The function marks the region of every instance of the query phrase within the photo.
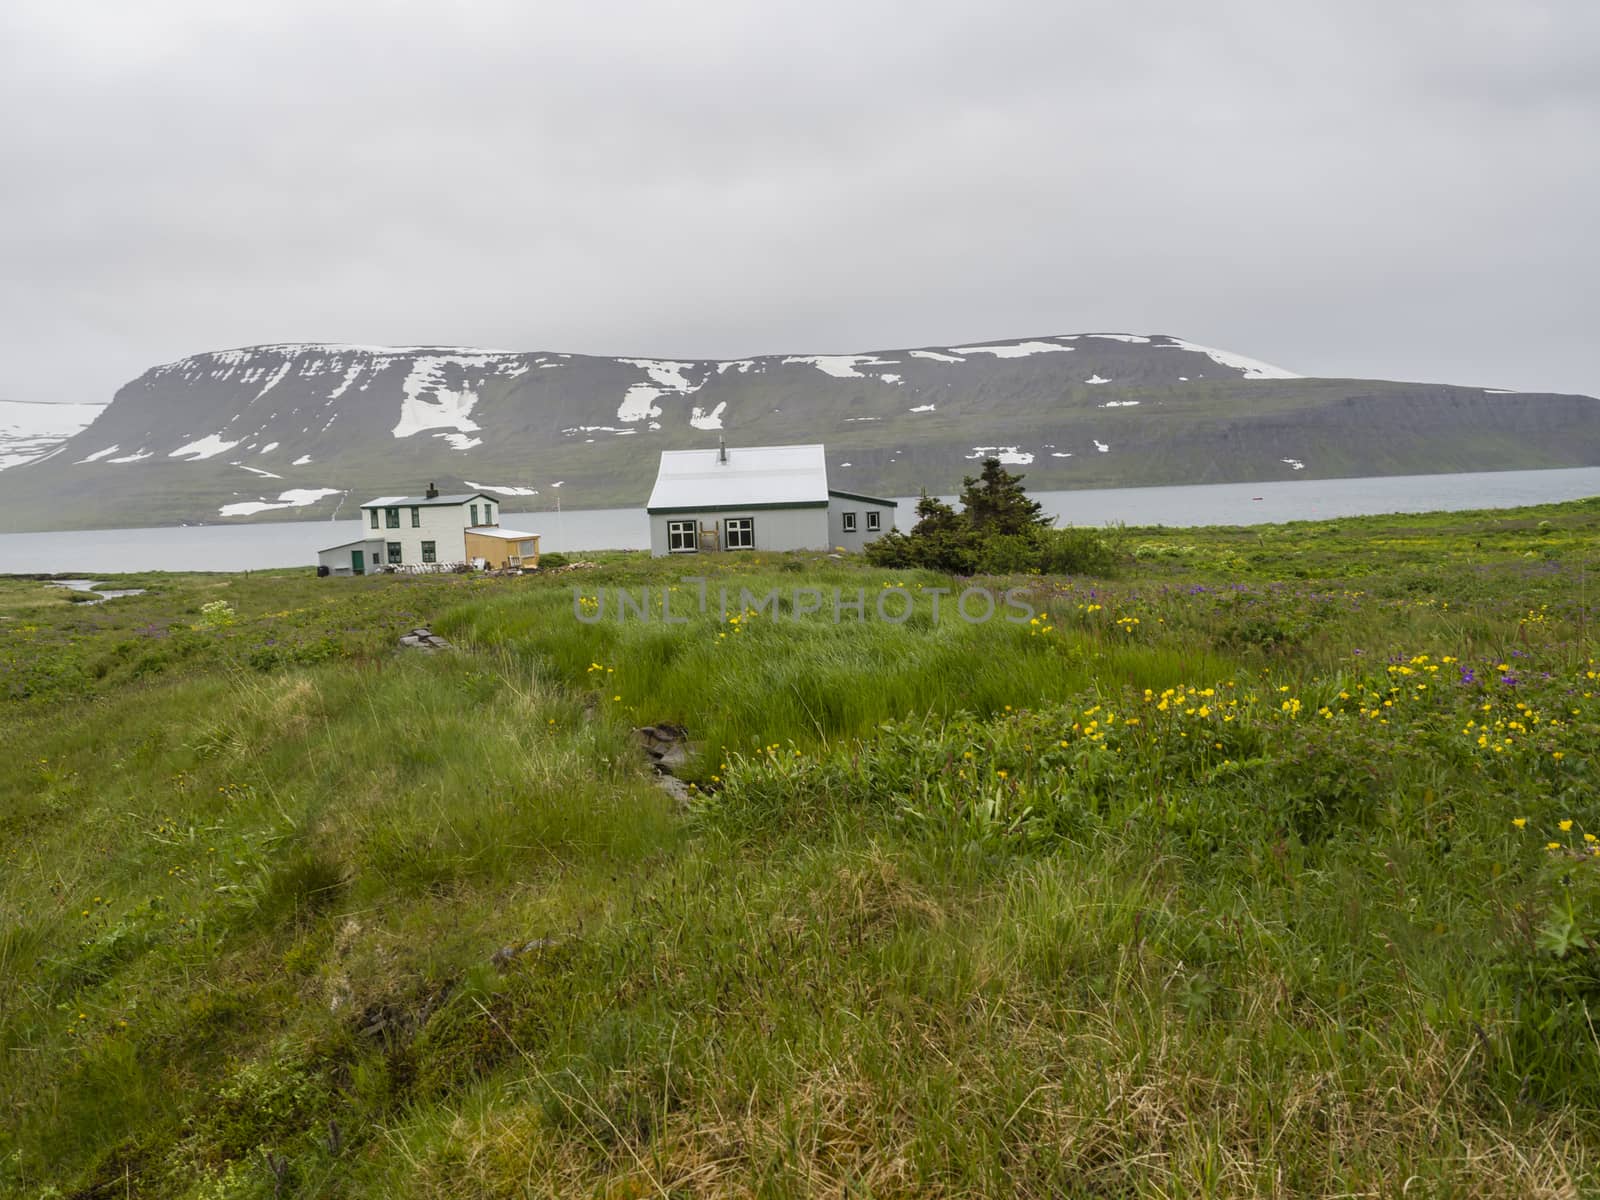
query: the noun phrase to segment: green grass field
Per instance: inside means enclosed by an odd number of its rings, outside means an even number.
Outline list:
[[[1513,512],[1380,518],[1248,530],[1122,530],[1117,578],[976,580],[1032,607],[1028,620],[931,619],[933,591],[967,584],[813,555],[705,559],[706,612],[678,562],[609,554],[598,568],[537,578],[314,579],[309,572],[123,578],[147,594],[88,606],[37,580],[0,582],[0,1193],[24,1196],[1582,1196],[1600,1188],[1600,645],[1600,501]],[[685,725],[695,745],[686,807],[654,785],[629,729],[658,721]],[[423,623],[457,643],[455,654],[399,651],[395,638]],[[915,606],[903,624],[874,619],[878,596],[898,587]],[[655,618],[615,618],[619,588]],[[822,611],[797,616],[795,589],[818,589]]]

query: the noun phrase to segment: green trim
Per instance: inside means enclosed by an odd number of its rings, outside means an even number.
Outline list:
[[[736,505],[704,505],[661,507],[647,507],[647,514],[652,515],[667,515],[691,513],[732,513],[736,514],[763,510],[808,509],[827,508],[827,501],[816,501],[812,502],[779,502]]]
[[[880,505],[893,509],[897,507],[896,501],[890,499],[849,492],[830,489],[828,495],[833,497]]]

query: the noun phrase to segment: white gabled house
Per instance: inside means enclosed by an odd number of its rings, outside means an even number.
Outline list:
[[[335,575],[362,574],[390,568],[426,570],[471,563],[494,567],[536,566],[538,557],[538,536],[498,527],[499,500],[483,492],[442,496],[432,484],[422,496],[380,496],[361,505],[363,538],[319,551],[319,563]]]
[[[647,505],[652,555],[748,550],[842,549],[855,551],[894,527],[896,506],[894,500],[830,489],[822,444],[730,448],[721,443],[717,448],[661,452],[657,479]]]

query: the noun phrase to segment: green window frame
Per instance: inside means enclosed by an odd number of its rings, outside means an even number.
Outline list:
[[[493,525],[495,522],[492,503],[485,502],[482,507],[483,520],[485,525]]]
[[[401,528],[399,510],[397,507],[390,507],[385,509],[385,522],[386,528],[396,529]]]
[[[380,515],[378,509],[375,508],[370,510],[371,526],[372,529],[378,529],[380,526]]]
[[[421,555],[423,563],[436,563],[436,542],[426,540],[421,542]]]
[[[399,542],[386,542],[386,558],[388,563],[397,565],[402,563],[402,544]]]
[[[420,508],[413,505],[410,509],[411,528],[420,528]]]
[[[476,528],[479,524],[478,509],[477,503],[470,505],[470,525]]]

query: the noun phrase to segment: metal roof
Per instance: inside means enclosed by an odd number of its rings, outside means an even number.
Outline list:
[[[830,497],[841,498],[890,507],[897,507],[897,501],[892,498],[878,497],[856,492],[845,491],[831,488],[829,492]]]
[[[661,452],[657,481],[646,506],[648,510],[713,507],[826,505],[828,493],[824,448],[820,443],[761,447],[728,447],[725,452],[726,461],[720,461],[721,448]]]
[[[358,540],[320,549],[317,553],[325,553],[362,546],[375,545],[382,546],[383,538],[364,538]]]
[[[460,505],[475,500],[488,500],[500,503],[496,498],[483,492],[475,492],[467,494],[441,495],[430,498],[426,496],[391,496],[379,497],[363,503],[360,507],[364,509],[376,507],[414,507]]]
[[[506,529],[496,526],[487,527],[467,527],[464,532],[482,536],[493,537],[508,540],[522,540],[534,538],[540,536],[535,534]]]

